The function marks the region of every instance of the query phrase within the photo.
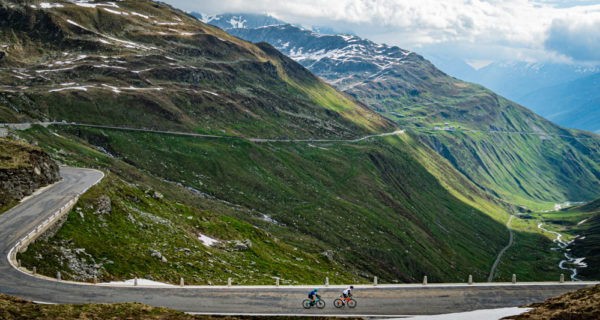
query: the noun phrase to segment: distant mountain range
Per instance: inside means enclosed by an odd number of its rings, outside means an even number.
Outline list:
[[[552,63],[500,62],[493,62],[478,68],[455,59],[433,54],[428,56],[443,70],[448,72],[452,75],[464,80],[481,84],[502,95],[565,127],[581,129],[598,133],[600,126],[600,88],[595,80],[600,72],[600,66],[586,66]],[[579,112],[585,110],[584,114]]]
[[[480,84],[500,94],[565,127],[581,129],[600,133],[600,90],[595,90],[593,79],[600,73],[600,66],[583,66],[554,63],[500,62],[479,62],[483,65],[479,67],[473,63],[459,62],[455,59],[433,54],[428,55],[439,68],[460,79]],[[278,26],[283,31],[306,40],[306,35],[299,31],[312,31],[325,37],[318,43],[314,42],[301,49],[309,51],[288,50],[286,54],[305,65],[316,64],[309,69],[326,79],[336,80],[340,79],[334,74],[328,75],[326,70],[322,70],[325,66],[316,59],[319,49],[339,45],[339,35],[332,30],[314,28],[310,30],[304,30],[297,26],[290,25],[286,26],[285,22],[268,15],[252,14],[237,14],[207,15],[199,13],[192,13],[204,22],[212,24],[224,29],[251,29]],[[343,63],[348,72],[354,70],[350,64],[360,65],[364,60],[352,58],[345,54],[342,60],[338,59],[338,63]],[[389,52],[359,52],[363,57],[372,56],[372,60],[390,57]],[[285,51],[281,42],[286,37],[270,36],[266,41]],[[346,39],[353,39],[357,48],[366,40],[347,34]],[[341,87],[353,85],[351,79],[344,79]],[[336,52],[328,51],[328,58],[336,60]],[[236,33],[243,37],[251,37],[248,33],[237,30]],[[330,40],[334,43],[319,47]],[[363,48],[376,48],[376,46],[363,46]],[[383,45],[379,48],[394,48]],[[582,117],[582,111],[586,116]],[[338,56],[342,53],[338,51]]]
[[[214,25],[223,29],[240,28],[254,28],[272,25],[286,24],[284,22],[268,15],[254,14],[232,14],[210,15],[194,12],[190,14],[198,18],[203,22]]]
[[[600,120],[600,90],[594,90],[593,76],[600,73],[600,66],[583,66],[554,63],[544,63],[475,61],[469,63],[430,52],[427,56],[442,70],[457,78],[482,85],[509,99],[529,108],[538,114],[566,127],[586,130],[598,133]],[[345,91],[359,80],[364,78],[366,74],[349,74],[355,70],[365,67],[371,71],[376,69],[381,73],[383,64],[371,63],[379,58],[389,68],[394,63],[388,59],[395,55],[380,50],[394,50],[403,54],[409,52],[396,47],[375,44],[355,36],[336,33],[332,30],[315,28],[308,30],[284,22],[268,15],[244,14],[226,14],[210,16],[198,13],[192,13],[204,22],[212,24],[229,31],[250,41],[267,41],[320,76]],[[354,52],[344,50],[346,42],[352,41]],[[331,69],[329,64],[324,61],[333,61],[341,68]],[[302,47],[286,48],[290,43],[302,43]],[[268,27],[270,30],[252,31],[247,30]],[[346,72],[349,77],[337,76]],[[369,71],[369,77],[378,77]],[[585,118],[578,115],[585,111]],[[287,37],[294,41],[286,41]],[[342,67],[344,72],[339,73]],[[275,34],[276,29],[280,30]]]
[[[535,111],[549,119],[563,126],[583,129],[600,134],[600,73],[597,73],[568,82],[536,90],[522,97],[521,100],[523,104],[529,106]]]

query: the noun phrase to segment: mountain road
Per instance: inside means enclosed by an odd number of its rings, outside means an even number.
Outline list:
[[[303,310],[301,302],[315,285],[307,286],[146,286],[97,284],[62,281],[37,275],[16,266],[15,260],[8,259],[17,242],[60,208],[102,179],[103,173],[95,170],[63,167],[61,173],[63,180],[31,196],[0,216],[0,252],[0,292],[6,294],[44,303],[100,303],[139,302],[151,305],[168,307],[187,312],[207,314],[237,314],[241,315],[260,314],[296,315],[301,314],[375,316],[395,316],[433,314],[518,306],[534,302],[596,284],[591,282],[543,283],[518,283],[435,284],[369,285],[355,285],[355,295],[359,306],[354,309],[337,309],[332,306],[332,302],[345,286],[320,286],[321,294],[328,304],[324,309]]]

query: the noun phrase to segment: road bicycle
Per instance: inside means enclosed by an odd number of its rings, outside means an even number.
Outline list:
[[[346,297],[340,296],[340,298],[335,299],[334,302],[334,306],[337,308],[342,308],[346,306],[346,305],[350,308],[355,308],[357,304],[356,300],[355,300],[350,297]]]
[[[323,309],[325,306],[325,301],[321,300],[320,296],[318,294],[315,299],[315,302],[313,306],[311,303],[311,299],[307,299],[303,300],[302,305],[305,309],[309,309],[315,306],[320,309]]]

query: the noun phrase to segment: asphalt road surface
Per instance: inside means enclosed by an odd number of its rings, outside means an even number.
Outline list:
[[[154,306],[164,306],[187,312],[214,314],[283,314],[292,315],[307,314],[334,315],[393,316],[435,314],[517,306],[546,299],[569,291],[596,284],[579,282],[557,283],[533,283],[511,284],[486,283],[470,285],[464,284],[451,284],[355,286],[355,295],[358,305],[355,309],[335,309],[331,303],[341,292],[342,286],[321,287],[321,294],[327,304],[324,309],[303,310],[300,303],[314,286],[296,287],[285,286],[221,287],[210,286],[162,287],[95,285],[60,281],[34,276],[12,267],[7,257],[8,253],[15,243],[53,213],[78,194],[102,178],[102,173],[90,169],[61,168],[62,181],[31,197],[0,216],[0,249],[2,253],[0,260],[0,292],[6,294],[40,302],[53,303],[94,303],[140,302]]]

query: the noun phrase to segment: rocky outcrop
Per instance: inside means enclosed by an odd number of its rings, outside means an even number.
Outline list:
[[[151,252],[151,256],[156,258],[164,263],[167,263],[168,261],[165,256],[162,255],[159,251],[152,249],[148,250]]]
[[[102,195],[96,202],[96,207],[95,214],[100,215],[109,215],[111,211],[112,206],[111,204],[111,200],[108,196],[104,195]]]
[[[20,142],[0,138],[0,207],[5,206],[21,199],[28,195],[32,194],[38,188],[54,183],[60,179],[59,169],[56,163],[51,159],[49,155],[39,148]]]

